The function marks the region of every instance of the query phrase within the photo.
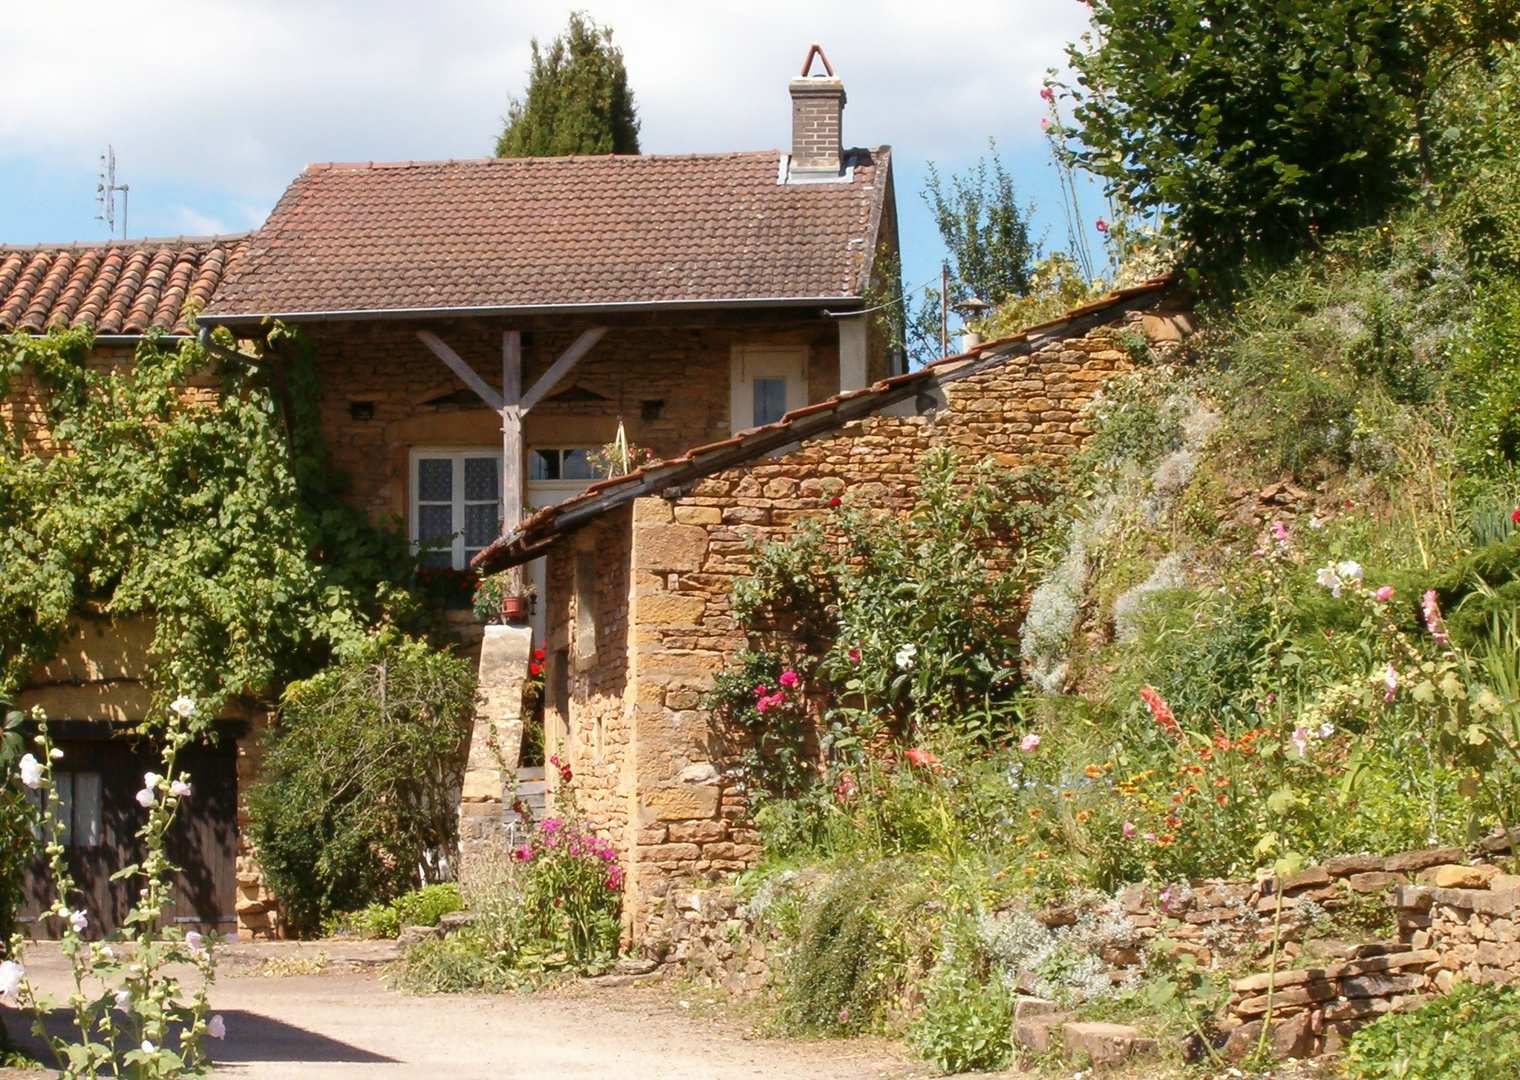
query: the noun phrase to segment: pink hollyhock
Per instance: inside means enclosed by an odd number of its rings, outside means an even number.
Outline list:
[[[1020,749],[1025,752],[1032,752],[1040,745],[1041,739],[1039,735],[1031,733],[1024,736],[1020,743]]]
[[[1385,584],[1374,592],[1374,599],[1380,602],[1385,602],[1393,596],[1395,591],[1393,587]]]
[[[1437,590],[1431,589],[1424,594],[1422,601],[1422,608],[1427,627],[1434,641],[1438,644],[1445,645],[1449,640],[1439,606]]]
[[[1285,525],[1279,520],[1274,520],[1271,524],[1271,528],[1274,538],[1280,543],[1287,543],[1289,538]]]
[[[1136,835],[1137,829],[1133,822],[1127,820],[1123,823],[1122,832],[1125,838],[1132,838]]]
[[[1053,102],[1055,94],[1052,88],[1048,86],[1041,88],[1040,93],[1041,98],[1048,102]]]
[[[1096,227],[1098,231],[1106,233],[1109,229],[1109,225],[1104,218],[1100,217],[1096,221]]]

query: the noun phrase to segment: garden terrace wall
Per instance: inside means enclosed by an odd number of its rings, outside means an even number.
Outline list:
[[[608,608],[608,634],[599,626],[597,666],[626,664],[623,710],[618,719],[613,693],[589,693],[589,683],[574,678],[559,722],[565,727],[582,807],[598,830],[618,838],[628,866],[625,914],[637,939],[675,881],[710,880],[751,865],[758,851],[754,829],[745,821],[745,795],[729,767],[742,747],[729,746],[702,698],[714,676],[750,644],[731,610],[734,580],[748,575],[753,542],[782,537],[804,516],[829,517],[832,498],[845,495],[872,507],[905,513],[917,502],[917,469],[928,450],[951,447],[968,463],[991,460],[1003,466],[1062,461],[1077,451],[1090,431],[1082,417],[1106,379],[1131,367],[1130,354],[1120,345],[1120,328],[1110,327],[1043,347],[945,386],[902,414],[874,414],[786,452],[696,481],[686,489],[634,501],[627,525],[626,611]],[[613,589],[625,556],[607,527],[610,514],[551,552],[549,594],[554,622],[552,649],[569,649],[574,621],[574,563],[588,553],[596,559],[598,589]],[[627,657],[602,652],[601,637],[624,637]],[[620,799],[606,798],[621,754]]]

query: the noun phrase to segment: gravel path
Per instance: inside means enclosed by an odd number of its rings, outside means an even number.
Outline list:
[[[227,1042],[213,1045],[219,1075],[256,1080],[447,1078],[454,1080],[733,1080],[737,1078],[832,1080],[896,1079],[925,1074],[925,1066],[907,1060],[895,1046],[876,1040],[809,1042],[751,1038],[744,1023],[696,991],[684,1002],[666,986],[591,988],[580,985],[538,994],[411,997],[387,988],[375,963],[387,955],[386,948],[364,942],[233,946],[225,958],[211,1001],[227,1022]],[[54,948],[39,943],[25,956],[29,973],[44,988],[60,994],[66,987],[66,967]],[[259,972],[300,970],[320,950],[332,961],[320,974],[267,974]],[[25,1039],[27,1026],[13,1011],[0,1009],[13,1036]]]

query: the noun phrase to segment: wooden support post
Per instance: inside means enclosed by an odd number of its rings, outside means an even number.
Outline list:
[[[502,536],[508,535],[521,524],[525,499],[523,475],[523,444],[520,402],[522,379],[520,332],[514,330],[503,331],[502,360],[502,405],[501,410],[503,443],[502,472]],[[511,590],[517,596],[524,595],[523,571],[520,566],[512,569]]]

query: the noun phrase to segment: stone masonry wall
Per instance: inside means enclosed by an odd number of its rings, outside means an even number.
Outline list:
[[[750,864],[757,852],[755,832],[744,819],[744,798],[726,772],[728,763],[710,712],[702,708],[702,696],[717,672],[749,645],[729,606],[733,581],[749,572],[750,541],[783,536],[802,516],[827,516],[832,498],[848,493],[884,509],[906,510],[916,502],[916,468],[925,452],[936,446],[955,447],[969,462],[988,458],[1009,466],[1040,460],[1058,461],[1075,452],[1089,431],[1081,415],[1106,378],[1128,368],[1128,358],[1110,329],[1060,343],[947,386],[946,405],[924,416],[875,415],[784,454],[698,481],[688,494],[675,499],[640,498],[633,509],[630,626],[633,811],[638,817],[630,858],[627,908],[637,937],[674,881],[714,879]]]

